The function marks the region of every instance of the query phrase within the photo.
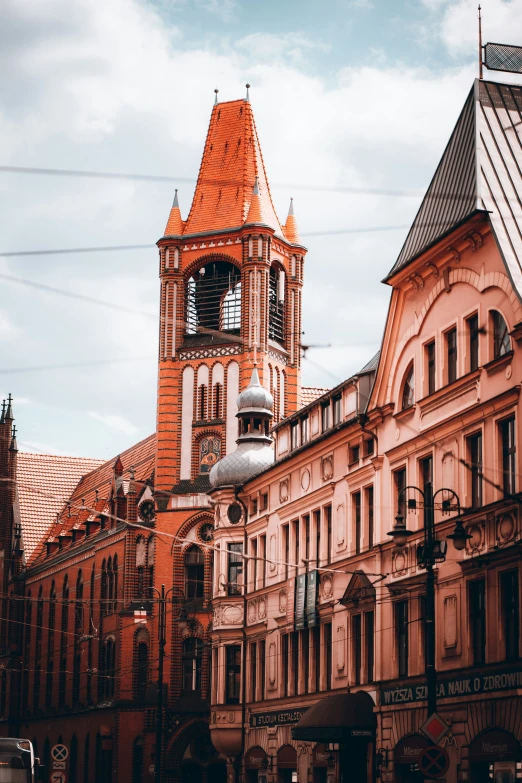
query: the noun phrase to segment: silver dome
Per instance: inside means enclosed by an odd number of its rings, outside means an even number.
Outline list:
[[[257,443],[243,442],[238,447],[236,451],[224,457],[212,467],[209,476],[210,483],[212,488],[234,485],[242,485],[258,473],[271,466],[274,462],[274,450],[271,445],[261,442]]]
[[[272,396],[269,391],[264,388],[260,383],[257,368],[254,367],[249,385],[239,395],[237,401],[237,405],[239,413],[256,412],[260,412],[271,413],[274,405],[274,401]]]

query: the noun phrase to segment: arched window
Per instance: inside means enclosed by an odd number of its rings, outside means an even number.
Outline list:
[[[102,701],[112,700],[115,692],[116,656],[115,640],[111,635],[101,643],[99,673],[99,700]]]
[[[132,783],[142,783],[143,775],[144,747],[144,742],[142,737],[137,737],[133,743],[132,775]]]
[[[68,603],[69,595],[68,576],[66,575],[64,579],[62,590],[61,630],[60,645],[59,693],[59,706],[65,705],[66,695],[67,671],[67,653],[69,641],[68,638],[69,609]]]
[[[491,313],[493,340],[493,359],[497,359],[511,351],[511,342],[506,322],[500,312],[494,310]]]
[[[88,732],[85,739],[84,747],[83,762],[83,783],[89,783],[89,771],[90,749],[90,736]]]
[[[31,650],[32,630],[32,602],[31,591],[28,591],[25,609],[25,624],[24,647],[24,665],[22,679],[22,708],[24,711],[28,709],[29,699],[29,682]]]
[[[74,704],[78,703],[80,699],[81,654],[81,641],[84,631],[84,615],[83,592],[83,580],[81,568],[78,573],[76,584],[76,597],[74,613],[73,669],[72,694],[72,699]]]
[[[142,629],[136,634],[135,661],[135,697],[139,700],[144,701],[146,697],[149,679],[149,635],[147,630]]]
[[[190,599],[202,598],[204,595],[204,556],[202,551],[197,545],[192,545],[186,551],[184,556],[185,572],[185,587],[186,597]]]
[[[53,580],[51,587],[49,602],[48,625],[47,648],[47,661],[45,691],[45,706],[49,708],[52,704],[53,690],[54,660],[54,641],[55,631],[56,609],[56,595],[55,584]]]
[[[213,415],[214,419],[222,419],[222,405],[223,391],[223,387],[221,383],[216,383],[214,386],[214,411]]]
[[[43,587],[40,585],[37,604],[36,623],[35,648],[35,668],[33,686],[33,710],[39,709],[40,703],[41,671],[42,636],[43,616],[44,607],[43,596]]]
[[[112,611],[116,613],[118,606],[118,557],[115,553],[113,560],[112,571],[113,593]]]
[[[186,312],[187,334],[205,333],[205,330],[233,332],[239,333],[241,322],[241,275],[236,266],[225,260],[219,260],[202,266],[187,282],[186,296],[187,308]]]
[[[70,745],[69,760],[69,783],[77,783],[78,781],[77,771],[78,763],[78,743],[77,738],[75,734],[73,734]]]
[[[198,391],[198,420],[206,420],[207,389],[206,384],[200,384]]]
[[[113,609],[114,585],[113,576],[113,572],[112,557],[109,557],[107,563],[107,590],[106,613],[108,614],[112,613]]]
[[[202,640],[192,637],[183,640],[182,655],[183,685],[183,691],[201,691],[201,678],[202,658],[203,644]]]
[[[285,274],[283,269],[279,265],[274,263],[270,266],[269,283],[269,338],[277,342],[284,346],[284,326],[285,280]]]
[[[144,587],[145,589],[144,579],[145,569],[147,565],[147,545],[144,536],[140,535],[136,539],[136,597],[140,598],[144,597]]]
[[[102,562],[101,573],[100,601],[101,603],[101,614],[106,616],[107,612],[108,584],[107,564],[105,558]]]
[[[401,409],[404,410],[412,406],[415,402],[414,389],[414,367],[413,362],[408,369],[403,383],[402,394]]]

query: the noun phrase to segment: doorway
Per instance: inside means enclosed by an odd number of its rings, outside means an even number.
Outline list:
[[[290,745],[284,745],[278,750],[277,757],[278,783],[292,783],[292,773],[297,772],[297,754],[295,749]]]

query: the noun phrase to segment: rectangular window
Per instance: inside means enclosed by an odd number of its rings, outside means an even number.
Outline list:
[[[338,395],[333,398],[333,411],[334,425],[340,424],[342,420],[342,399],[341,395]]]
[[[396,644],[397,646],[398,672],[398,677],[407,677],[409,668],[409,650],[408,601],[400,601],[395,603]]]
[[[313,515],[316,538],[316,566],[318,569],[320,565],[321,547],[321,510],[314,510]]]
[[[474,510],[482,506],[482,489],[483,485],[482,476],[482,433],[478,432],[467,438],[468,452],[468,456],[470,464],[470,468],[469,477],[470,475],[471,505]]]
[[[309,436],[309,422],[308,415],[302,417],[300,421],[301,437],[301,443],[304,444],[308,442]]]
[[[283,696],[285,697],[289,695],[289,634],[284,634],[281,638],[282,673],[282,680]]]
[[[375,440],[374,438],[370,438],[366,440],[365,441],[365,455],[367,456],[371,456],[374,454],[375,446]]]
[[[406,486],[406,468],[404,467],[394,472],[395,496],[395,506],[400,514],[405,518],[406,503],[406,499],[404,490]]]
[[[325,686],[326,690],[330,690],[332,686],[332,624],[330,622],[324,624],[323,628],[324,628],[323,634],[325,670]]]
[[[226,646],[226,704],[239,704],[240,696],[241,651],[241,647],[238,645]]]
[[[265,696],[266,664],[266,641],[262,639],[259,643],[260,670],[259,696],[261,701],[265,700]]]
[[[432,341],[425,346],[426,364],[427,390],[427,394],[429,395],[434,393],[436,389],[436,362],[435,341]]]
[[[350,447],[349,456],[350,464],[358,463],[360,460],[360,448],[359,444],[354,446]]]
[[[305,539],[305,551],[304,558],[308,564],[310,557],[310,516],[306,514],[303,518],[304,531]]]
[[[298,694],[298,687],[299,665],[299,631],[295,631],[291,633],[292,657],[292,672],[293,694],[296,695]]]
[[[469,618],[471,634],[471,640],[473,655],[473,664],[478,665],[485,663],[486,655],[486,619],[485,596],[485,579],[479,579],[469,582]]]
[[[326,522],[327,539],[327,543],[326,564],[331,565],[332,542],[332,509],[331,505],[329,505],[324,507],[324,511]]]
[[[284,577],[287,581],[289,577],[289,562],[290,554],[289,531],[289,525],[287,524],[282,527],[282,533],[284,569]]]
[[[469,368],[470,372],[479,368],[479,331],[478,314],[475,314],[467,319],[469,352]]]
[[[315,691],[319,692],[321,688],[320,686],[321,664],[321,645],[320,641],[321,637],[321,625],[316,625],[313,629],[314,660],[315,686]]]
[[[457,380],[457,329],[453,328],[447,332],[445,336],[446,340],[447,368],[447,383],[450,384]]]
[[[261,588],[264,588],[266,584],[266,533],[260,537],[259,542],[259,559],[260,557],[259,567],[261,574]]]
[[[296,573],[297,575],[300,564],[300,524],[299,519],[293,521],[294,539],[294,546],[295,544],[294,553],[294,561],[296,568]]]
[[[359,491],[352,494],[352,507],[354,535],[355,554],[359,554],[361,551],[361,492]]]
[[[354,685],[360,685],[362,681],[362,621],[361,614],[357,614],[352,617],[352,639],[353,655],[354,677]]]
[[[369,611],[364,614],[366,644],[365,642],[366,665],[366,679],[368,683],[372,683],[374,681],[375,641],[374,611]]]
[[[513,661],[519,659],[520,627],[519,598],[519,587],[518,570],[512,570],[501,573],[500,578],[500,589],[501,601],[502,621],[504,633],[505,651],[505,661]]]
[[[257,679],[257,643],[251,643],[250,648],[250,654],[251,676],[251,701],[256,701]]]
[[[423,492],[424,491],[425,493],[427,484],[430,484],[433,489],[433,456],[425,457],[419,461],[420,477]]]
[[[257,588],[257,568],[258,562],[257,558],[258,554],[257,549],[257,539],[253,538],[251,541],[251,558],[250,562],[251,574],[251,590],[255,591]]]
[[[298,448],[300,444],[299,443],[299,424],[296,420],[296,422],[292,422],[291,427],[291,449],[293,450]]]
[[[301,631],[301,647],[302,667],[304,683],[304,692],[306,695],[309,691],[309,654],[310,652],[309,647],[310,629],[305,629]]]
[[[330,427],[330,402],[328,401],[327,403],[323,403],[321,407],[322,432],[327,431]]]
[[[243,543],[229,543],[227,547],[228,551],[228,595],[242,595],[243,573]]]
[[[368,547],[371,548],[374,546],[374,487],[372,486],[365,488],[366,519],[368,535]]]
[[[510,495],[516,493],[516,448],[515,421],[514,417],[501,421],[500,425],[502,456],[502,463],[503,489],[505,495]]]

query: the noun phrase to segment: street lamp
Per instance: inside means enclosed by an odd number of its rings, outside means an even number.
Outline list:
[[[409,490],[420,494],[423,500],[424,518],[424,542],[417,547],[417,564],[426,569],[425,647],[425,669],[427,685],[427,703],[429,716],[436,711],[436,691],[437,683],[435,637],[435,596],[434,565],[445,560],[447,548],[447,542],[436,538],[434,513],[435,509],[435,500],[438,495],[445,493],[441,506],[444,513],[450,513],[455,507],[451,500],[456,502],[457,513],[460,517],[460,501],[458,496],[452,489],[442,488],[433,494],[432,482],[426,482],[423,490],[415,486],[406,486],[398,493],[398,511],[393,529],[389,533],[398,548],[404,547],[413,531],[407,529],[404,517],[400,507],[407,504],[401,503]],[[465,548],[466,542],[471,537],[465,530],[461,521],[458,517],[452,534],[448,536],[457,551],[461,551]],[[407,502],[408,510],[414,511],[417,507],[415,498],[409,498]]]

